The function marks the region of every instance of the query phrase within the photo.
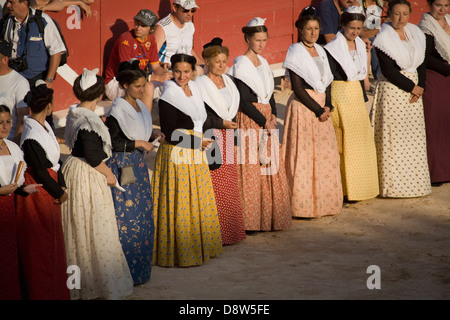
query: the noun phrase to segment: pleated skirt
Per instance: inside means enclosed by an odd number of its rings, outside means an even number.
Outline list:
[[[107,184],[106,177],[81,159],[76,157],[70,156],[63,165],[63,171],[68,191],[69,200],[62,205],[63,225],[68,265],[79,266],[81,274],[81,289],[71,289],[71,299],[108,299],[113,300],[122,299],[132,294],[133,290],[133,282],[125,256],[120,242],[113,201],[110,188]]]
[[[153,251],[154,232],[153,209],[153,205],[148,167],[142,152],[138,150],[130,152],[114,152],[107,163],[116,177],[120,178],[120,173],[123,166],[132,164],[134,173],[137,182],[122,186],[127,191],[123,192],[114,187],[111,188],[119,234],[119,238],[135,285],[147,282],[151,276],[151,270]]]
[[[158,150],[155,161],[155,167],[152,178],[152,185],[154,206],[155,236],[154,244],[153,265],[168,267],[178,266],[185,267],[201,265],[214,257],[221,255],[222,251],[222,242],[220,226],[214,192],[205,153],[201,150],[187,149],[172,145],[167,142],[162,142]],[[193,130],[185,131],[193,135]]]
[[[235,151],[233,130],[229,131],[227,137],[227,130],[223,129],[222,130],[214,129],[214,134],[219,147],[222,158],[222,163],[219,168],[211,171],[211,178],[215,196],[221,230],[222,242],[224,245],[238,243],[246,238],[242,207],[238,185],[238,178],[236,166],[236,155]],[[228,137],[233,137],[232,140]]]
[[[19,254],[21,283],[23,298],[33,300],[70,300],[70,294],[67,284],[67,271],[66,256],[61,216],[61,206],[54,203],[54,199],[43,187],[38,187],[39,192],[27,196],[23,198],[16,198],[17,234]],[[29,166],[25,173],[25,185],[38,183],[34,180],[33,171]],[[47,169],[50,175],[57,182],[57,173],[51,169]]]
[[[315,218],[323,216],[339,214],[342,210],[343,195],[340,168],[340,160],[334,127],[331,119],[321,123],[314,113],[301,103],[293,92],[287,103],[282,145],[282,156],[285,160],[286,172],[289,184],[292,212],[293,217]],[[307,90],[310,96],[324,108],[325,102],[325,94],[316,92],[312,90]]]
[[[289,196],[289,190],[284,161],[280,156],[280,143],[278,133],[274,133],[269,136],[266,143],[261,143],[264,133],[260,126],[244,113],[239,111],[236,118],[239,127],[237,155],[237,162],[238,180],[245,226],[246,231],[266,231],[285,230],[290,228],[292,224],[292,214]],[[271,119],[271,108],[269,104],[255,103],[256,107],[267,119]],[[266,163],[267,158],[270,158],[270,162]]]
[[[379,193],[379,187],[377,161],[377,155],[375,146],[374,135],[365,103],[361,86],[360,81],[332,81],[331,90],[332,103],[335,108],[331,115],[336,134],[340,159],[340,163],[343,193],[351,201],[360,201],[375,198]]]
[[[444,76],[432,70],[427,69],[426,76],[425,90],[423,96],[424,113],[426,130],[427,152],[431,182],[436,183],[450,181],[450,76]]]
[[[371,120],[374,128],[377,153],[380,188],[380,196],[384,197],[401,198],[418,197],[427,195],[431,193],[431,186],[427,155],[426,135],[423,103],[421,99],[414,103],[409,103],[411,94],[400,89],[385,79],[381,77],[376,89],[373,106],[371,113]],[[418,83],[418,73],[401,72],[415,83]]]
[[[0,224],[1,228],[0,237],[0,300],[20,300],[21,298],[19,275],[19,265],[17,237],[16,215],[14,202],[16,195],[12,194],[8,196],[0,196]]]

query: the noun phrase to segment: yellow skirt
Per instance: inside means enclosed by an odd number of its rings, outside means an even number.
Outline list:
[[[222,243],[220,227],[214,193],[205,153],[200,150],[186,149],[163,142],[160,146],[156,156],[154,173],[152,179],[152,185],[154,205],[155,237],[154,246],[153,263],[159,266],[170,267],[177,265],[181,267],[200,265],[212,258],[221,254],[222,250]],[[189,130],[189,134],[193,134],[193,130]]]
[[[331,89],[332,104],[335,108],[331,115],[337,138],[339,151],[343,192],[350,201],[357,201],[370,199],[376,197],[379,193],[379,187],[377,161],[376,150],[373,130],[369,119],[369,115],[364,100],[361,85],[359,81],[333,81]]]

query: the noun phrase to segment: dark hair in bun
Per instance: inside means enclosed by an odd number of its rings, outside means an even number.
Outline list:
[[[46,86],[46,84],[41,84],[31,89],[26,95],[24,99],[25,103],[30,107],[31,112],[36,114],[42,112],[46,107],[50,103],[52,103],[54,90]]]
[[[10,114],[11,114],[11,110],[5,105],[0,105],[0,113],[2,113],[6,112]]]
[[[298,32],[298,41],[302,40],[301,39],[300,31],[304,28],[309,21],[317,21],[319,25],[319,29],[321,26],[321,19],[316,14],[316,10],[315,8],[311,6],[307,6],[301,11],[297,20],[295,23],[295,27],[297,28]]]
[[[171,58],[171,65],[173,70],[176,64],[181,62],[185,62],[190,64],[192,68],[192,71],[195,71],[195,69],[197,61],[195,57],[187,54],[179,53],[181,54],[174,54]]]
[[[264,25],[260,25],[262,26],[256,26],[248,27],[246,26],[242,28],[242,32],[244,33],[245,40],[247,41],[256,33],[265,32],[268,36],[268,30],[266,26]]]

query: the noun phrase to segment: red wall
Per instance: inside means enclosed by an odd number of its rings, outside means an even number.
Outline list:
[[[170,11],[171,0],[139,0],[133,1],[97,0],[91,5],[92,16],[88,18],[84,17],[80,19],[73,6],[57,13],[48,13],[60,24],[69,49],[68,63],[66,67],[69,71],[61,71],[54,84],[55,94],[55,111],[62,110],[67,108],[76,101],[72,91],[71,81],[77,74],[81,74],[84,67],[90,69],[99,68],[102,73],[115,39],[123,32],[133,26],[133,18],[140,9],[147,8],[155,12],[161,18],[165,17]],[[311,3],[311,0],[196,0],[200,8],[194,16],[194,22],[196,29],[194,44],[195,49],[200,55],[203,45],[215,37],[221,37],[230,50],[230,66],[235,57],[244,53],[246,47],[241,29],[253,17],[267,18],[266,22],[269,32],[269,41],[263,54],[270,64],[279,63],[283,61],[288,48],[297,37],[294,23],[301,9]],[[422,13],[428,10],[426,0],[410,1],[413,9],[410,22],[417,24],[420,20]],[[313,0],[313,5],[321,0]]]

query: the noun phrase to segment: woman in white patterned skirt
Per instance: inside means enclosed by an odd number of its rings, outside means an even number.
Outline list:
[[[383,76],[378,83],[371,112],[371,120],[374,128],[377,152],[380,187],[380,197],[404,198],[424,196],[432,192],[427,157],[426,136],[422,96],[424,91],[425,77],[425,52],[426,42],[424,33],[415,25],[407,22],[411,11],[410,3],[405,0],[394,0],[389,3],[388,15],[392,22],[383,24],[373,44],[376,50]]]
[[[96,105],[106,91],[103,79],[96,75],[98,69],[91,71],[85,69],[82,75],[77,78],[74,83],[74,93],[81,102],[70,107],[65,130],[66,143],[71,150],[71,155],[64,164],[63,168],[70,200],[63,204],[62,209],[63,228],[67,260],[67,265],[75,265],[79,267],[81,272],[81,289],[71,289],[71,299],[121,299],[133,293],[133,280],[120,242],[113,201],[110,186],[116,185],[116,179],[110,168],[104,162],[111,157],[111,141],[108,129],[100,118],[95,112]]]

